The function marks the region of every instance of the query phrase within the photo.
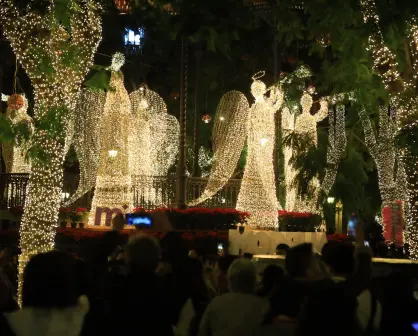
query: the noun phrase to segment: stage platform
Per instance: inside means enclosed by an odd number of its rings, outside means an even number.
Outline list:
[[[256,255],[275,255],[275,250],[277,245],[282,243],[292,247],[305,242],[312,243],[315,252],[320,252],[327,241],[326,233],[322,232],[289,232],[269,231],[249,230],[246,228],[244,232],[240,234],[239,230],[229,230],[229,240],[230,244],[228,250],[230,254],[239,255],[246,253],[250,253]]]

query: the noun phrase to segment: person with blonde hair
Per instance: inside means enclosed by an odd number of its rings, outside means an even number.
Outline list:
[[[255,295],[257,276],[256,267],[250,260],[241,258],[234,261],[229,268],[227,276],[230,292],[217,297],[210,303],[203,316],[199,329],[199,336],[213,335],[211,336],[224,335],[239,336],[252,335],[256,329],[260,326],[269,309],[269,305],[268,301]]]

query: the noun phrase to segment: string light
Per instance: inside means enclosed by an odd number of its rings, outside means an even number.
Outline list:
[[[2,142],[2,153],[5,164],[6,172],[10,174],[21,173],[30,173],[30,164],[26,158],[27,148],[30,144],[23,140],[21,144],[6,142]],[[9,105],[6,111],[6,116],[14,126],[21,124],[27,125],[29,137],[33,133],[34,129],[32,118],[27,114],[28,102],[24,95],[14,95],[21,98],[21,103],[12,105],[14,106]],[[11,100],[9,96],[2,94],[2,100],[5,101]]]
[[[123,74],[112,70],[110,84],[113,90],[107,92],[105,101],[100,134],[100,162],[97,175],[95,193],[92,201],[92,205],[89,220],[89,225],[94,225],[96,223],[96,208],[122,209],[125,210],[124,206],[127,206],[128,212],[133,206],[132,187],[129,163],[128,139],[130,130],[131,110],[131,103],[127,92],[124,86]],[[121,64],[117,60],[118,55],[115,56],[111,64],[118,64],[114,69],[120,69]],[[105,218],[100,218],[100,225],[105,225]],[[108,155],[114,151],[117,151],[116,155]]]
[[[77,10],[68,9],[70,29],[67,30],[55,16],[55,2],[51,0],[43,16],[35,10],[22,16],[12,0],[0,0],[0,23],[3,27],[3,31],[19,61],[31,80],[35,95],[34,117],[38,126],[31,139],[32,150],[40,154],[31,160],[31,173],[28,186],[28,194],[20,229],[20,245],[22,253],[19,259],[19,302],[21,297],[22,271],[27,261],[31,255],[51,250],[54,246],[55,232],[61,200],[63,173],[64,147],[65,138],[62,130],[66,129],[68,119],[65,114],[72,110],[81,84],[92,63],[92,59],[101,37],[101,22],[97,3],[91,0],[77,1]],[[53,116],[57,127],[53,130],[48,120]]]
[[[199,149],[198,158],[198,164],[200,168],[202,177],[207,177],[210,173],[211,167],[213,163],[213,155],[211,155],[210,151],[204,147],[202,145]]]
[[[72,204],[95,186],[96,182],[97,173],[100,161],[100,128],[104,105],[106,100],[106,94],[101,91],[95,91],[88,89],[83,89],[80,93],[76,106],[74,115],[75,127],[77,134],[74,138],[73,144],[79,164],[80,170],[80,175],[78,187],[75,193],[67,200],[66,205]]]
[[[253,76],[253,82],[251,86],[251,92],[255,100],[250,109],[245,96],[240,92],[232,91],[223,96],[218,106],[214,124],[213,139],[214,155],[213,164],[208,183],[202,195],[189,205],[195,205],[203,202],[211,197],[225,185],[235,169],[246,138],[248,149],[246,164],[237,203],[236,209],[252,213],[248,223],[252,228],[277,229],[279,204],[277,200],[273,164],[273,155],[275,139],[275,112],[281,108],[283,100],[283,91],[276,87],[270,89],[270,96],[266,97],[267,90],[266,85],[258,79],[263,76],[265,72],[260,72]]]

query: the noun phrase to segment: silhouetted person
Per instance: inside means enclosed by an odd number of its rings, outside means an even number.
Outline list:
[[[79,297],[76,282],[76,267],[74,259],[67,254],[55,251],[34,256],[29,262],[24,271],[22,293],[22,310],[4,314],[0,323],[0,335],[5,336],[17,335],[22,336],[43,336],[54,335],[73,336],[81,334],[84,318],[88,310],[88,301],[85,296]]]

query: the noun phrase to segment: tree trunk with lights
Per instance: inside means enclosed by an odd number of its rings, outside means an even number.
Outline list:
[[[32,82],[35,98],[34,117],[36,128],[31,141],[30,155],[32,166],[24,214],[21,225],[20,239],[21,255],[19,259],[19,295],[21,291],[22,273],[27,262],[32,255],[52,250],[54,246],[55,234],[62,192],[64,151],[65,143],[73,107],[82,82],[92,63],[92,59],[101,36],[100,16],[98,12],[98,5],[93,1],[89,0],[68,2],[68,8],[56,8],[52,0],[48,6],[25,13],[18,9],[11,0],[0,0],[0,22],[17,58],[25,69]]]
[[[374,0],[360,0],[364,21],[372,27],[372,32],[369,38],[369,44],[368,48],[374,61],[373,68],[380,76],[389,96],[391,103],[396,111],[395,121],[397,128],[397,134],[406,136],[417,127],[418,113],[417,107],[418,105],[417,97],[418,55],[418,29],[417,18],[412,15],[406,23],[405,39],[403,43],[403,50],[405,58],[405,65],[404,69],[400,70],[396,55],[386,44],[382,31],[379,24],[379,15]],[[406,233],[407,241],[410,245],[411,257],[418,260],[418,215],[416,201],[418,192],[416,182],[418,181],[417,162],[417,156],[411,153],[415,152],[412,148],[408,148],[409,145],[403,147],[401,155],[406,174],[408,202],[407,206],[408,208],[406,224]]]

